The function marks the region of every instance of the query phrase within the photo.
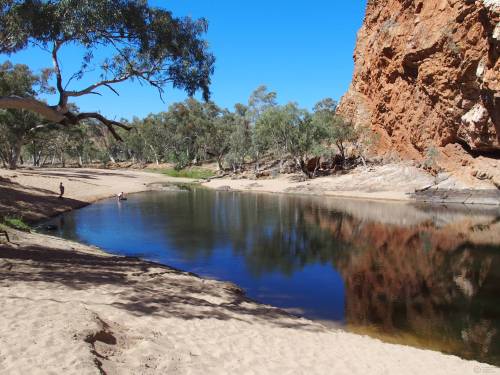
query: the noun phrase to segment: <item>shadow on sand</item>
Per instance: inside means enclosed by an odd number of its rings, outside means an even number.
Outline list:
[[[16,248],[0,244],[0,278],[10,283],[54,283],[54,288],[62,286],[76,290],[85,290],[113,285],[111,294],[107,289],[106,304],[127,311],[136,316],[152,315],[185,319],[206,319],[255,321],[255,318],[266,323],[285,328],[298,328],[311,331],[323,330],[321,326],[308,323],[274,307],[256,304],[245,296],[241,290],[232,284],[224,283],[215,286],[211,280],[206,282],[197,276],[154,263],[143,261],[136,258],[112,256],[103,256],[35,246],[28,246]],[[230,302],[222,303],[210,302],[222,299]],[[250,315],[253,320],[246,320]]]
[[[44,189],[32,187],[28,189],[20,184],[4,179],[0,180],[0,217],[10,215],[20,217],[29,222],[33,222],[45,217],[47,212],[55,213],[54,215],[67,211],[71,209],[80,208],[88,204],[88,203],[79,200],[68,198],[59,199],[57,194],[52,191]]]

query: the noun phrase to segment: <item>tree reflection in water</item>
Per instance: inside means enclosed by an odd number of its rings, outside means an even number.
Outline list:
[[[251,296],[260,298],[260,291],[266,288],[273,293],[264,302],[286,307],[300,307],[307,316],[343,321],[350,330],[375,336],[388,341],[430,348],[500,365],[500,214],[498,209],[481,210],[450,207],[433,207],[339,199],[211,191],[195,187],[188,192],[162,192],[133,195],[126,204],[105,201],[65,215],[63,226],[55,218],[63,237],[78,239],[129,255],[136,254],[185,269],[226,279],[242,284],[248,289]],[[328,289],[329,280],[337,280],[331,275],[339,275],[341,293]],[[324,309],[341,310],[340,314],[324,315]],[[279,295],[288,297],[288,303],[278,299]]]

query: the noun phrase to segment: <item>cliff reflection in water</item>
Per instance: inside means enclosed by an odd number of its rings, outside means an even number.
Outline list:
[[[451,208],[429,209],[400,205],[401,210],[383,209],[386,204],[374,203],[369,205],[344,202],[343,210],[351,213],[340,218],[325,213],[320,206],[310,207],[306,214],[310,222],[332,233],[337,240],[349,243],[349,251],[335,254],[333,264],[342,275],[345,284],[346,302],[345,320],[352,331],[376,336],[387,341],[425,347],[493,363],[500,364],[500,222],[498,212],[479,214]]]
[[[339,199],[208,191],[195,188],[188,192],[163,192],[134,195],[124,204],[106,201],[64,215],[61,236],[83,240],[126,255],[138,255],[191,271],[235,282],[246,289],[250,297],[301,313],[312,318],[341,322],[350,330],[375,336],[387,341],[434,349],[500,365],[500,213],[498,209],[480,210],[449,207],[436,208],[398,203],[384,203]]]

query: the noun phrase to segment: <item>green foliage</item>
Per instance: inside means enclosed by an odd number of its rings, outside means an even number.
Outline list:
[[[243,166],[246,159],[252,155],[253,146],[252,141],[252,129],[246,115],[247,108],[240,104],[235,105],[236,110],[234,116],[235,122],[229,137],[229,150],[225,158],[226,161],[233,170],[234,171],[240,170]]]
[[[33,73],[26,64],[18,64],[14,65],[9,61],[5,61],[0,66],[0,96],[6,96],[13,95],[21,97],[31,97],[35,96],[39,93],[53,93],[54,89],[49,86],[47,73],[44,71],[39,75]]]
[[[42,119],[34,113],[23,110],[17,110],[10,109],[6,110],[0,110],[0,160],[11,169],[15,169],[19,158],[21,154],[21,149],[27,140],[31,132],[39,125],[43,123]],[[39,76],[32,73],[26,65],[19,64],[14,65],[7,61],[0,65],[0,96],[6,96],[13,95],[21,97],[27,97],[35,95],[38,90],[43,91],[41,87],[45,86],[44,79]]]
[[[378,145],[380,141],[380,135],[372,130],[366,126],[359,126],[356,130],[357,134],[357,138],[352,142],[354,147],[358,154],[361,159],[362,163],[366,166],[366,160],[368,151],[372,149]]]
[[[269,92],[267,86],[261,85],[255,90],[251,94],[248,101],[248,105],[245,110],[245,114],[247,118],[252,125],[256,124],[258,120],[266,110],[270,109],[277,106],[276,100],[277,96],[276,92]]]
[[[319,124],[313,123],[311,116],[306,110],[299,109],[295,103],[290,103],[284,106],[273,107],[266,110],[258,120],[255,129],[255,137],[258,142],[258,147],[265,151],[270,151],[280,158],[284,158],[288,155],[293,157],[302,159],[307,157],[313,150],[316,145],[321,142],[326,135],[325,128]]]
[[[432,146],[427,149],[425,158],[423,163],[424,167],[429,168],[434,168],[437,164],[437,159],[439,155],[439,153],[437,149],[433,146]]]
[[[342,117],[337,114],[337,103],[329,97],[317,103],[314,108],[313,124],[315,123],[326,130],[327,134],[325,141],[329,144],[335,144],[343,161],[346,159],[346,144],[354,142],[359,138],[359,132],[357,131],[352,123],[344,121]]]
[[[174,87],[185,90],[191,95],[201,88],[206,99],[209,95],[210,77],[213,71],[214,57],[207,49],[207,44],[201,37],[207,30],[207,23],[205,19],[176,18],[167,10],[149,6],[147,1],[127,0],[64,0],[42,1],[7,0],[2,2],[0,9],[0,53],[14,53],[31,46],[51,48],[53,43],[79,45],[86,51],[80,67],[72,77],[78,80],[91,68],[98,67],[104,79],[126,77],[148,82],[161,91],[166,84],[171,83]],[[97,61],[103,55],[96,50],[112,51],[109,55]]]
[[[19,230],[27,232],[31,231],[31,227],[25,223],[24,222],[21,218],[8,217],[4,217],[4,224],[9,227]]]
[[[158,172],[166,175],[172,177],[188,178],[195,179],[204,179],[209,178],[214,176],[214,172],[210,170],[201,168],[188,168],[183,170],[169,169],[151,169],[150,171]]]
[[[306,163],[312,158],[321,156],[331,160],[339,152],[344,158],[347,145],[352,145],[361,155],[364,144],[359,138],[362,133],[336,114],[336,103],[330,99],[326,99],[317,104],[313,113],[299,107],[294,103],[279,106],[276,102],[276,93],[267,91],[266,87],[259,87],[250,97],[248,104],[237,104],[232,112],[221,108],[212,102],[201,102],[192,98],[171,105],[167,111],[149,115],[143,119],[135,118],[130,121],[121,121],[132,127],[131,131],[117,130],[123,142],[117,141],[108,128],[94,120],[87,120],[86,124],[70,127],[45,127],[30,134],[23,149],[24,155],[36,165],[58,164],[64,166],[71,162],[80,166],[98,162],[104,165],[124,161],[142,164],[172,163],[174,168],[164,172],[170,176],[197,178],[209,177],[214,173],[194,167],[206,161],[217,162],[219,170],[229,168],[236,172],[243,170],[250,162],[258,172],[260,160],[265,157],[279,160],[281,168],[287,160],[309,174]]]

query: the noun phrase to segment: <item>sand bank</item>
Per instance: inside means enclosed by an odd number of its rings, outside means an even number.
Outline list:
[[[436,352],[383,343],[375,339],[325,327],[320,324],[305,319],[297,318],[270,306],[259,304],[246,299],[239,288],[229,283],[214,281],[141,260],[109,255],[96,248],[40,234],[11,231],[12,244],[0,244],[0,301],[2,306],[2,319],[0,319],[0,374],[500,374],[500,369]],[[58,211],[64,203],[58,200],[40,208],[36,196],[44,199],[53,196],[61,179],[68,183],[68,196],[78,202],[87,202],[113,194],[118,190],[128,192],[144,190],[144,184],[164,181],[162,176],[144,175],[135,172],[58,170],[56,176],[46,176],[47,170],[25,176],[23,171],[9,177],[16,181],[18,193],[10,191],[4,179],[4,189],[18,195],[20,191],[32,197],[22,202],[42,217],[44,208],[51,214]],[[0,202],[5,209],[18,207],[18,201],[8,201],[2,193]],[[13,172],[2,172],[1,177]]]
[[[13,171],[0,169],[0,214],[9,214],[13,216],[19,216],[28,221],[36,221],[72,209],[82,207],[97,200],[115,196],[121,192],[127,194],[149,190],[156,184],[168,183],[173,181],[178,182],[192,182],[193,180],[187,179],[171,178],[164,175],[132,170],[77,169],[68,169],[40,169],[28,170],[24,169]],[[58,199],[60,181],[65,187],[64,200]]]
[[[427,190],[430,201],[437,203],[462,203],[500,205],[500,191],[488,181],[465,181],[453,175],[444,173],[437,176],[433,176],[409,164],[396,163],[366,168],[359,167],[348,173],[339,175],[322,177],[303,181],[297,181],[297,175],[278,175],[274,178],[252,180],[238,176],[234,178],[217,178],[204,183],[204,186],[215,189],[277,193],[304,194],[322,196],[331,196],[377,200],[415,201],[414,192],[421,190]],[[467,196],[452,194],[448,192],[465,191],[472,193]]]

